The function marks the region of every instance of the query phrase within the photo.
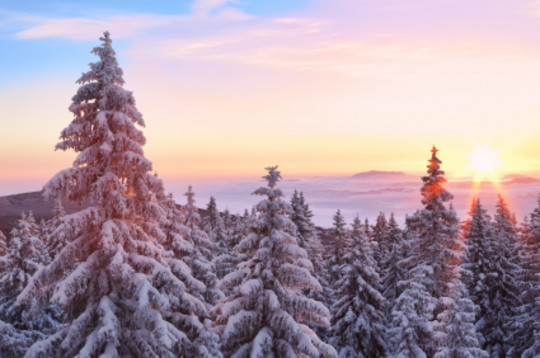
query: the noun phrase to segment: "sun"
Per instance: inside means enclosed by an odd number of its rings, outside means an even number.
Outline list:
[[[468,155],[470,160],[468,168],[474,172],[474,180],[477,181],[489,180],[490,181],[497,181],[496,172],[496,168],[501,164],[498,158],[499,150],[493,149],[488,146],[474,146],[474,149],[472,153]]]

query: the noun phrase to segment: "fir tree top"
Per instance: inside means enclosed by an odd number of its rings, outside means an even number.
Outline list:
[[[123,89],[124,80],[113,50],[109,33],[105,32],[102,38],[103,44],[91,51],[100,57],[100,61],[90,64],[90,71],[83,73],[77,82],[82,84],[73,97],[69,109],[74,115],[72,122],[61,133],[60,140],[55,149],[67,150],[72,149],[79,153],[71,168],[58,173],[45,187],[45,194],[50,197],[57,197],[60,193],[66,195],[69,201],[81,202],[91,198],[102,207],[110,218],[124,218],[135,215],[142,215],[156,218],[162,216],[162,212],[153,202],[156,194],[162,195],[162,181],[151,175],[152,163],[144,157],[142,148],[146,140],[141,130],[136,125],[144,126],[141,113],[137,110],[132,92]]]
[[[450,193],[445,190],[442,185],[447,181],[443,176],[445,173],[440,167],[441,162],[436,155],[438,150],[434,145],[431,151],[432,155],[427,166],[427,176],[421,177],[424,184],[421,190],[421,193],[423,197],[422,202],[426,209],[436,211],[445,210],[443,203],[452,199],[453,197]]]

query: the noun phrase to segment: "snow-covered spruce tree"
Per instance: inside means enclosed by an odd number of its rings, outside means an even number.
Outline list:
[[[540,194],[537,201],[538,204],[531,214],[530,225],[530,232],[532,243],[536,246],[539,251],[540,249]]]
[[[433,268],[433,277],[425,284],[430,293],[437,298],[444,297],[447,293],[447,286],[453,284],[456,265],[460,262],[459,254],[463,248],[459,236],[458,218],[452,208],[446,208],[444,204],[454,197],[442,186],[447,180],[443,177],[444,171],[440,170],[441,161],[435,156],[438,151],[434,146],[432,152],[432,157],[429,161],[428,170],[428,175],[422,178],[424,184],[421,190],[423,208],[413,217],[408,220],[416,221],[418,225],[415,234],[417,246],[415,256],[418,265],[427,265]]]
[[[509,212],[505,212],[507,208],[498,204],[498,212],[499,228],[497,231],[479,200],[475,200],[471,209],[471,218],[466,225],[465,239],[467,243],[467,248],[463,267],[471,273],[463,278],[471,299],[478,308],[475,324],[477,332],[480,334],[482,347],[490,357],[504,357],[508,348],[504,342],[510,334],[509,325],[512,321],[512,307],[519,302],[514,284],[516,266],[508,259],[507,244],[502,241],[497,232],[505,227],[513,231]]]
[[[487,352],[481,349],[477,333],[475,329],[475,312],[476,308],[472,301],[468,298],[468,293],[464,284],[460,281],[456,281],[456,288],[455,295],[451,301],[449,309],[440,314],[440,318],[445,330],[446,334],[439,351],[435,354],[434,358],[489,358]]]
[[[39,331],[19,330],[12,325],[4,321],[0,320],[0,357],[22,357],[28,348],[36,341],[43,338],[43,336]]]
[[[459,264],[462,247],[458,231],[458,220],[454,211],[446,207],[445,203],[452,199],[452,195],[442,186],[447,180],[443,177],[444,173],[440,168],[441,161],[436,156],[438,151],[434,145],[431,151],[432,155],[429,160],[427,175],[421,178],[424,184],[421,190],[423,208],[414,215],[407,218],[414,251],[411,257],[407,259],[410,269],[407,279],[401,282],[398,286],[402,291],[393,310],[393,330],[408,330],[412,329],[409,322],[414,322],[418,329],[414,350],[419,349],[427,356],[433,356],[437,350],[444,336],[437,318],[438,314],[449,308],[447,304],[451,299],[452,293],[450,289],[455,279],[455,267]],[[413,354],[401,352],[401,349],[409,349],[401,342],[394,354]],[[409,300],[422,300],[413,304],[405,302]]]
[[[185,263],[191,257],[197,253],[192,243],[184,238],[189,229],[184,225],[184,217],[179,207],[171,194],[161,199],[161,205],[165,212],[166,220],[161,226],[162,230],[165,234],[164,241],[161,241],[162,246],[168,251],[163,254],[164,258],[171,268],[172,272],[185,283],[189,293],[202,301],[205,301],[204,294],[207,289],[203,283],[193,277],[191,271]],[[205,316],[199,316],[201,320]]]
[[[312,274],[322,286],[322,291],[312,291],[308,289],[301,291],[305,296],[323,303],[327,307],[332,307],[331,298],[333,294],[332,288],[328,283],[328,272],[323,257],[323,248],[316,227],[312,220],[313,214],[306,201],[303,192],[299,192],[295,190],[291,199],[291,212],[289,217],[295,225],[296,231],[292,234],[297,238],[297,242],[299,246],[305,249],[308,256],[313,265],[313,270]],[[315,325],[309,325],[323,341],[327,341],[328,330],[322,327]]]
[[[360,249],[363,255],[365,255],[366,259],[370,261],[371,265],[374,265],[373,259],[371,254],[372,250],[372,245],[371,238],[365,234],[363,225],[360,220],[358,214],[353,220],[351,227],[349,244],[350,243],[352,249]]]
[[[3,233],[4,232],[0,231],[0,256],[4,256],[7,252],[8,250],[7,243],[7,239]]]
[[[202,224],[204,229],[211,238],[216,230],[222,230],[222,225],[223,225],[220,212],[217,208],[216,200],[215,200],[214,196],[211,196],[208,203],[206,208],[207,214]]]
[[[390,348],[390,352],[389,357],[402,358],[421,358],[430,357],[434,354],[433,339],[434,334],[431,322],[433,319],[433,313],[437,301],[428,291],[424,283],[434,273],[428,266],[422,265],[415,268],[415,274],[398,283],[398,289],[401,293],[395,302],[392,312],[392,321],[388,333]]]
[[[64,310],[64,326],[46,339],[35,343],[24,357],[95,357],[100,356],[175,357],[179,356],[196,357],[220,356],[215,336],[209,333],[197,317],[206,314],[205,305],[187,292],[186,285],[172,273],[159,243],[165,238],[160,226],[166,218],[159,200],[164,197],[162,182],[155,176],[151,175],[152,165],[144,156],[142,148],[145,142],[143,134],[135,125],[143,126],[144,122],[136,107],[132,93],[122,88],[124,81],[113,50],[109,33],[105,32],[102,38],[103,44],[91,51],[101,58],[77,81],[81,84],[69,108],[75,117],[70,125],[61,132],[61,141],[56,148],[64,150],[71,149],[79,153],[72,168],[61,171],[45,187],[45,194],[51,197],[65,196],[67,200],[78,202],[88,200],[95,205],[63,218],[73,224],[64,228],[68,244],[58,253],[52,263],[38,271],[18,298],[18,303],[26,302],[36,295],[40,300],[32,307],[37,311],[48,302],[58,303]]]
[[[376,288],[379,278],[374,268],[374,264],[369,255],[369,245],[368,238],[364,235],[359,218],[357,216],[353,223],[353,229],[351,235],[351,251],[344,256],[344,263],[340,266],[341,276],[336,285],[337,302],[332,306],[332,332],[329,342],[339,351],[339,357],[347,358],[360,357],[385,357],[387,352],[387,345],[385,341],[385,333],[384,316],[382,312],[384,305],[384,299]]]
[[[306,204],[304,196],[302,192],[299,192],[295,189],[290,203],[291,207],[291,211],[290,218],[296,226],[296,235],[299,247],[305,248],[306,246],[305,242],[307,236],[312,236],[315,230],[315,227],[311,219],[313,215],[307,204]]]
[[[540,338],[540,248],[537,244],[536,238],[534,234],[535,229],[532,224],[539,219],[535,217],[540,209],[537,207],[533,212],[530,220],[526,217],[520,229],[520,245],[518,263],[521,269],[521,272],[519,280],[521,284],[519,291],[521,301],[519,306],[516,310],[516,315],[511,327],[512,337],[510,340],[514,345],[508,355],[512,357],[518,357],[525,356],[524,352],[528,352],[529,356],[536,354],[540,357],[540,343],[537,343]]]
[[[207,206],[207,215],[203,221],[203,227],[209,238],[212,243],[212,257],[214,258],[220,255],[229,253],[228,241],[221,216],[217,206],[215,198],[212,195]]]
[[[175,257],[183,258],[190,255],[193,251],[193,245],[183,237],[187,235],[188,229],[184,224],[185,219],[181,210],[174,199],[172,193],[169,193],[166,197],[161,199],[161,205],[165,212],[166,220],[162,223],[161,228],[165,235],[161,243],[167,250],[171,250],[174,254]]]
[[[219,284],[231,290],[232,294],[220,302],[213,310],[216,316],[216,328],[222,337],[221,348],[225,356],[242,357],[336,357],[335,349],[322,342],[306,324],[329,325],[329,311],[323,304],[299,294],[302,289],[322,290],[320,285],[311,274],[312,266],[304,250],[297,245],[296,238],[288,233],[294,230],[294,225],[287,216],[290,211],[290,205],[281,199],[283,193],[276,186],[281,177],[277,167],[267,167],[268,173],[264,178],[268,181],[268,186],[257,189],[254,194],[268,197],[258,203],[256,207],[259,213],[257,229],[242,240],[238,246],[239,251],[249,253],[249,259],[238,265],[238,270],[226,276]]]
[[[7,322],[13,323],[18,327],[25,327],[26,320],[21,315],[25,304],[15,305],[15,300],[18,294],[22,292],[34,274],[38,271],[45,261],[44,252],[45,252],[42,240],[38,235],[39,231],[31,212],[27,214],[23,213],[18,221],[16,226],[11,232],[7,255],[0,257],[0,318]]]
[[[189,240],[193,246],[193,251],[187,256],[182,259],[189,265],[194,277],[204,283],[206,289],[203,295],[204,299],[209,309],[223,297],[222,293],[216,286],[218,279],[215,272],[215,268],[212,262],[212,254],[214,250],[214,244],[210,239],[204,230],[200,229],[201,218],[195,203],[195,194],[192,189],[192,185],[188,185],[188,191],[184,194],[187,198],[187,204],[183,207],[185,219],[185,224],[188,229],[184,237]]]
[[[481,308],[482,317],[477,323],[477,328],[484,338],[483,347],[491,357],[505,357],[512,349],[515,342],[512,341],[512,327],[515,323],[516,313],[515,307],[520,305],[519,293],[524,289],[521,279],[521,269],[518,263],[518,244],[517,231],[514,221],[514,217],[501,195],[499,195],[493,222],[491,240],[489,240],[491,247],[486,256],[489,258],[488,269],[486,276],[487,302],[476,302]]]
[[[308,204],[305,200],[304,194],[295,190],[291,199],[291,209],[290,220],[294,223],[296,228],[295,235],[299,246],[305,249],[314,267],[314,275],[323,286],[323,288],[327,288],[325,275],[326,271],[323,262],[323,249],[315,225],[312,220],[313,214]],[[316,300],[321,300],[321,297],[317,297]]]
[[[212,262],[213,268],[218,280],[223,278],[227,274],[233,271],[240,261],[238,256],[234,254],[234,249],[229,247],[230,238],[229,237],[220,213],[217,207],[215,198],[211,195],[207,208],[207,215],[204,221],[203,220],[204,229],[213,245]],[[230,215],[227,219],[228,224],[230,225]]]
[[[392,310],[395,301],[401,292],[398,289],[398,283],[407,277],[407,268],[403,260],[407,258],[410,250],[409,246],[404,241],[404,237],[403,233],[399,228],[393,213],[392,213],[388,223],[388,233],[387,237],[388,243],[388,252],[383,258],[380,266],[382,270],[380,283],[381,291],[386,300],[385,309],[386,314],[389,314]]]
[[[6,255],[0,258],[0,267],[2,274],[0,277],[0,293],[4,298],[11,299],[17,296],[24,288],[28,283],[32,275],[40,268],[43,263],[43,255],[44,249],[41,238],[38,236],[39,230],[31,212],[26,214],[21,212],[21,217],[18,221],[16,227],[12,230]]]
[[[16,297],[24,288],[30,280],[33,274],[44,264],[45,252],[39,232],[32,215],[22,213],[16,227],[12,230],[7,254],[0,258],[0,357],[21,357],[34,342],[43,338],[57,327],[57,321],[58,311],[53,307],[48,308],[45,312],[38,317],[33,318],[28,316],[28,307],[31,301],[20,304],[15,304]]]
[[[370,240],[372,236],[372,230],[370,225],[369,222],[368,218],[365,218],[364,223],[364,231],[368,238],[369,236]]]
[[[371,233],[371,240],[373,248],[372,251],[372,255],[377,272],[381,273],[380,266],[384,256],[388,251],[388,244],[387,240],[388,230],[388,222],[384,213],[385,212],[380,212],[376,220],[375,224],[372,228]]]
[[[344,257],[350,248],[350,244],[348,240],[348,231],[346,228],[346,222],[339,208],[333,218],[333,227],[331,231],[332,235],[330,246],[330,251],[328,259],[329,273],[329,280],[334,284],[340,279],[340,268],[343,263]]]

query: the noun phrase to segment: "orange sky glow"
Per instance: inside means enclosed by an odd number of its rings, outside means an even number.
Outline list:
[[[205,14],[108,16],[64,19],[44,16],[13,31],[13,42],[36,43],[61,39],[86,45],[85,61],[68,64],[80,71],[47,71],[0,86],[0,119],[3,125],[0,143],[0,180],[26,179],[45,180],[72,163],[75,154],[54,152],[59,133],[72,120],[67,108],[78,86],[74,82],[95,58],[89,52],[106,26],[115,42],[127,89],[132,90],[147,124],[145,153],[163,178],[260,177],[264,166],[279,164],[284,176],[317,175],[346,175],[374,169],[423,174],[432,144],[439,147],[444,170],[452,177],[474,176],[469,157],[476,146],[487,146],[498,151],[497,175],[516,173],[540,176],[540,105],[537,98],[540,91],[540,41],[530,36],[530,29],[540,28],[540,19],[533,3],[520,0],[514,4],[480,1],[476,19],[465,1],[458,1],[450,15],[443,11],[448,4],[433,5],[426,1],[395,7],[339,0],[338,5],[323,1],[309,2],[309,6],[286,14],[254,16],[234,8],[234,2],[219,2],[224,7]],[[522,31],[512,30],[501,36],[500,27],[511,29],[515,23],[523,27]],[[426,7],[432,11],[432,17],[419,18]],[[141,27],[127,26],[139,18]],[[366,13],[363,23],[357,17]]]

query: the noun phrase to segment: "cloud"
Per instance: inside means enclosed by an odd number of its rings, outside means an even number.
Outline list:
[[[231,3],[235,3],[237,1],[225,0],[195,0],[192,6],[192,13],[196,16],[200,16],[205,17],[210,15],[216,12],[216,10],[228,11],[233,10],[229,7],[226,6]]]
[[[27,28],[16,33],[16,38],[22,39],[65,38],[75,40],[95,41],[98,34],[106,30],[110,31],[116,39],[133,38],[153,28],[167,26],[179,20],[179,17],[148,15],[133,15],[131,16],[118,16],[101,19],[79,18],[59,18],[34,17],[26,19],[30,24]]]

